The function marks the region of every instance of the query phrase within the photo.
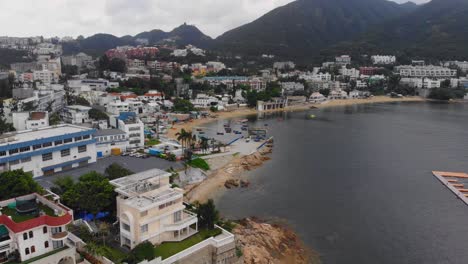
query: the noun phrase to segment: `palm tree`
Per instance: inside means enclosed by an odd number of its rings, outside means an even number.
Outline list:
[[[184,147],[187,139],[188,133],[185,129],[181,129],[181,131],[177,133],[176,132],[177,139],[181,144],[182,146],[182,150],[184,154]]]

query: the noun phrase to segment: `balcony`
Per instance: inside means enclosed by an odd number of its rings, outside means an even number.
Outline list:
[[[69,233],[66,231],[62,232],[60,232],[52,234],[51,237],[52,240],[57,241],[63,240],[67,238],[68,238]]]
[[[196,215],[193,214],[188,211],[184,211],[181,220],[177,222],[172,224],[168,224],[164,225],[165,229],[165,231],[179,231],[184,229],[192,225],[197,223],[198,220]],[[198,229],[197,227],[196,230]]]

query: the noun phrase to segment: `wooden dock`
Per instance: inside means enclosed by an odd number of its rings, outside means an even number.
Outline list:
[[[467,205],[468,205],[468,189],[465,189],[464,184],[459,182],[459,179],[468,179],[468,175],[467,173],[455,172],[433,171],[433,175],[437,178],[461,200]]]

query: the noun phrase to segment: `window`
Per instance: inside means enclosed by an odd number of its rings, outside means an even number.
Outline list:
[[[80,137],[75,137],[75,143],[77,141],[81,141],[82,139],[81,135]]]
[[[90,135],[87,135],[83,136],[83,139],[89,139],[90,137]]]
[[[25,152],[30,150],[30,146],[26,146],[28,147],[22,147],[20,148],[20,152]]]
[[[48,231],[47,227],[45,225],[43,228],[43,232],[45,235]]]
[[[78,147],[78,151],[79,153],[86,152],[87,151],[87,147],[85,144],[84,146],[80,146]]]
[[[127,231],[130,231],[130,226],[128,224],[124,223],[122,223],[122,228]]]
[[[20,161],[18,160],[13,160],[15,161],[11,161],[9,162],[10,166],[12,165],[16,165],[20,163]]]
[[[10,152],[9,153],[10,155],[18,153],[20,151],[17,149],[12,149],[8,151]]]
[[[38,145],[33,145],[33,150],[36,150],[42,148],[42,145],[40,144],[36,144]]]
[[[61,150],[61,157],[62,157],[70,156],[70,149],[64,149],[66,150]]]
[[[51,147],[52,146],[52,142],[45,142],[47,143],[43,143],[42,145],[44,148],[47,147]]]
[[[42,154],[42,160],[45,161],[52,160],[53,158],[52,153],[44,153],[46,154]]]
[[[44,247],[47,248],[49,247],[49,242],[47,241],[44,242]]]
[[[141,227],[141,233],[145,233],[148,232],[148,225],[146,224],[142,226]]]
[[[63,241],[52,241],[53,243],[53,249],[55,249],[62,248],[63,246]]]
[[[66,140],[65,138],[63,142],[65,143],[69,143],[73,141],[73,139],[71,138],[67,138]]]
[[[28,255],[30,254],[30,252],[29,248],[26,248],[25,250],[25,254]]]
[[[27,240],[28,238],[27,233],[23,233],[23,240]]]
[[[29,231],[29,238],[33,238],[34,236],[33,231]]]
[[[31,253],[35,253],[35,246],[32,246],[31,249]]]
[[[6,151],[0,151],[0,156],[6,156]]]
[[[63,144],[63,140],[59,140],[54,142],[55,146]]]
[[[182,215],[182,211],[177,211],[179,212],[175,212],[174,215],[174,221],[175,223],[181,221]]]
[[[22,163],[26,163],[31,161],[31,157],[29,157],[27,158],[21,159],[21,161]]]

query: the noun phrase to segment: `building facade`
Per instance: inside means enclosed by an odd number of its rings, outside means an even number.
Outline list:
[[[184,190],[177,188],[172,188],[169,181],[170,173],[157,169],[147,171],[111,181],[110,183],[116,187],[115,191],[118,193],[117,202],[117,217],[120,223],[120,239],[121,245],[129,248],[133,248],[143,242],[148,241],[154,244],[158,244],[168,241],[181,241],[197,233],[198,231],[198,219],[195,215],[185,210],[185,206],[183,203]]]
[[[14,133],[8,133],[1,136],[0,141],[0,172],[10,170],[22,169],[27,172],[30,172],[35,177],[54,174],[54,173],[67,170],[96,162],[96,140],[91,137],[95,133],[94,129],[70,125],[61,125],[59,126],[42,128]]]

